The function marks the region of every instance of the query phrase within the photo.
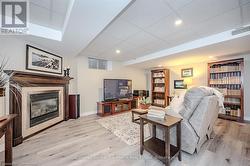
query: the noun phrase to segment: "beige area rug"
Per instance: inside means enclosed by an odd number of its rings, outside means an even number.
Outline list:
[[[113,133],[128,145],[134,145],[139,143],[140,139],[140,125],[132,122],[131,118],[132,118],[131,112],[128,112],[124,113],[112,116],[102,118],[96,121],[100,124],[105,128]],[[150,136],[150,132],[148,124],[144,125],[144,135],[145,139],[149,138]]]

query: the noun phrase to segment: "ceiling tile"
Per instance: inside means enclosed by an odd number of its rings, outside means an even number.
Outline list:
[[[60,15],[56,13],[53,13],[51,18],[50,23],[48,26],[53,29],[60,30],[62,30],[62,28],[64,24],[64,16]]]
[[[161,37],[166,36],[173,33],[174,32],[183,27],[184,26],[176,27],[174,23],[177,18],[176,15],[172,14],[168,16],[164,18],[163,18],[155,24],[151,26],[146,28],[146,32],[147,31],[159,37],[159,38],[163,38]]]
[[[125,21],[121,19],[119,19],[117,20],[111,24],[110,25],[105,31],[107,33],[108,33],[113,36],[119,39],[124,40],[140,31],[142,30],[140,29],[134,25]]]
[[[42,7],[43,8],[50,9],[51,4],[51,0],[29,0],[30,4],[31,4]]]
[[[237,8],[235,9],[213,18],[199,24],[193,28],[193,31],[195,31],[202,35],[198,37],[204,37],[218,33],[236,28],[241,26],[240,14],[240,10],[241,9]]]
[[[172,12],[171,10],[166,3],[165,0],[136,0],[134,4],[133,4],[122,14],[121,18],[126,20],[142,28],[146,27],[156,22],[163,17],[167,16],[168,15]]]
[[[106,34],[102,34],[96,38],[86,49],[88,51],[101,53],[109,49],[111,49],[115,50],[115,46],[122,41],[110,35],[108,37]]]
[[[196,0],[194,1],[185,7],[178,11],[184,23],[193,25],[210,18],[217,16],[217,15],[228,11],[238,7],[239,6],[238,1],[239,0],[204,0]]]
[[[133,36],[127,39],[126,42],[128,42],[137,47],[142,47],[147,44],[151,42],[155,42],[159,40],[148,33],[142,31]]]
[[[64,17],[67,11],[70,0],[52,0],[52,4],[53,8],[52,7],[53,12],[59,13],[63,15]]]
[[[35,24],[37,24],[43,26],[48,26],[50,21],[50,14],[47,9],[38,6],[33,4],[30,4],[30,21]]]
[[[181,8],[192,2],[194,0],[165,0],[172,8],[176,10]]]
[[[243,6],[242,10],[243,8],[243,23],[246,24],[250,24],[250,3],[247,5]]]

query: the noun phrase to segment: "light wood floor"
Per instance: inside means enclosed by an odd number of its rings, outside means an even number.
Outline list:
[[[139,145],[129,146],[123,142],[96,122],[99,117],[93,116],[89,116],[74,120],[70,120],[59,124],[27,140],[22,144],[14,148],[14,164],[18,166],[100,166],[161,166],[164,165],[145,151],[143,156],[139,156]],[[171,165],[182,166],[228,166],[250,166],[250,124],[242,124],[218,119],[214,131],[214,138],[206,142],[199,153],[200,154],[189,155],[183,152],[183,160],[181,163],[176,159],[172,161]]]

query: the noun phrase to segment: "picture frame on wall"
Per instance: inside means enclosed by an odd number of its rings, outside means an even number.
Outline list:
[[[188,77],[192,77],[193,75],[193,68],[185,68],[187,69],[183,69],[182,68],[181,73],[182,78]]]
[[[43,50],[30,45],[26,45],[26,69],[29,70],[42,72],[49,73],[58,74],[62,74],[62,72],[63,58],[59,56],[49,52]]]
[[[184,83],[184,80],[174,80],[174,89],[187,89],[187,84]]]

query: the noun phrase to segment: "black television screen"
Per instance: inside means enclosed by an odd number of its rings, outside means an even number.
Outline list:
[[[128,98],[132,96],[132,80],[118,79],[104,79],[104,99],[105,101],[110,100],[114,100],[124,98]]]

